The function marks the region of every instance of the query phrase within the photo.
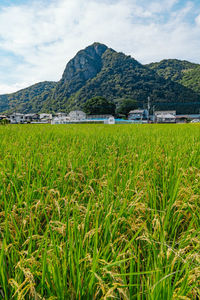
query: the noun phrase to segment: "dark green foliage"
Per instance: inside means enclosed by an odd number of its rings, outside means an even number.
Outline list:
[[[116,107],[114,103],[107,100],[106,98],[100,96],[98,97],[94,97],[86,101],[86,102],[84,106],[84,111],[88,114],[115,114],[115,109]]]
[[[158,75],[163,77],[166,79],[171,80],[187,88],[189,92],[191,90],[194,92],[188,94],[188,99],[185,103],[179,102],[175,99],[174,99],[173,103],[162,103],[160,106],[161,109],[175,109],[179,112],[189,113],[194,112],[199,112],[200,106],[199,96],[200,94],[200,64],[191,63],[187,61],[183,61],[175,59],[169,59],[167,60],[163,60],[158,63],[153,63],[146,66],[150,68],[155,71]],[[196,102],[193,98],[195,92],[198,96],[198,100]]]
[[[9,124],[9,120],[5,119],[1,119],[0,121],[0,125],[5,125]]]
[[[194,69],[188,70],[189,71],[185,72],[181,80],[180,81],[181,84],[189,88],[190,88],[196,92],[200,94],[200,66],[198,65],[199,66]]]
[[[116,114],[126,115],[127,116],[130,111],[136,109],[138,106],[138,104],[136,100],[130,99],[120,99],[120,101],[118,103],[116,111]]]
[[[188,72],[198,67],[200,65],[186,61],[183,61],[175,59],[166,59],[168,60],[163,60],[160,62],[153,63],[146,65],[149,68],[157,72],[158,75],[164,77],[165,79],[169,79],[176,82],[180,82],[180,81],[184,76]]]
[[[0,112],[7,111],[5,110],[9,109],[9,101],[7,95],[0,95]]]

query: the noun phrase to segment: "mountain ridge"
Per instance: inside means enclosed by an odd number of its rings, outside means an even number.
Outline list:
[[[114,102],[127,98],[131,98],[137,100],[140,107],[144,107],[149,95],[155,105],[161,107],[165,103],[172,107],[174,102],[180,112],[182,108],[186,113],[186,102],[191,103],[191,107],[187,107],[191,112],[193,108],[192,103],[200,103],[200,65],[184,61],[174,59],[164,60],[160,62],[143,65],[133,58],[121,52],[117,52],[103,44],[96,42],[77,53],[67,64],[61,79],[57,82],[41,82],[27,88],[14,93],[4,95],[0,95],[0,112],[7,111],[32,112],[52,112],[60,110],[67,111],[77,108],[83,108],[86,100],[95,96],[103,96]],[[192,75],[195,78],[194,83]]]

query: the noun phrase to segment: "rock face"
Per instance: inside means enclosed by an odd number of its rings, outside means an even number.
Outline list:
[[[79,51],[73,59],[69,61],[64,72],[62,78],[62,82],[63,80],[65,84],[68,81],[82,79],[80,80],[86,81],[91,78],[95,77],[97,73],[101,70],[102,64],[101,58],[103,54],[107,49],[107,46],[98,43],[94,43],[94,44],[88,47],[84,50]]]
[[[66,67],[61,80],[58,83],[53,96],[54,100],[57,96],[58,93],[59,95],[63,90],[62,97],[68,97],[73,93],[77,91],[82,87],[83,87],[87,80],[95,77],[102,67],[102,54],[108,49],[104,44],[95,43],[83,50],[79,51],[73,59],[69,61]]]

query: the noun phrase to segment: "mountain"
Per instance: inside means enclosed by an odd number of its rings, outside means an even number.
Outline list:
[[[149,68],[141,64],[131,57],[127,56],[122,53],[118,53],[111,49],[107,49],[102,57],[102,69],[95,77],[87,81],[85,85],[74,95],[70,96],[70,101],[72,101],[72,107],[77,101],[79,105],[85,102],[89,98],[95,96],[104,95],[107,99],[116,101],[125,98],[129,98],[136,99],[141,107],[146,106],[148,95],[152,99],[156,107],[165,108],[165,105],[171,104],[170,108],[173,108],[173,103],[187,103],[189,98],[193,102],[197,102],[200,100],[200,96],[195,92],[189,88],[187,88],[180,84],[171,80],[158,75],[157,72],[153,71]],[[177,107],[178,111],[181,107]]]
[[[183,61],[175,59],[170,59],[166,60],[162,60],[161,62],[148,64],[147,67],[153,70],[160,76],[164,77],[165,79],[169,79],[175,82],[177,82],[186,87],[191,89],[195,92],[200,93],[200,65],[186,61]]]
[[[200,94],[200,65],[199,65],[195,68],[187,71],[179,82],[184,86],[191,89],[196,92]]]
[[[52,82],[47,81],[38,83],[14,93],[4,95],[0,95],[0,112],[5,111],[13,112],[14,111],[26,113],[38,112],[42,109],[43,105],[43,103],[49,95],[49,94],[56,85],[56,82]]]
[[[176,59],[165,59],[160,62],[156,63],[152,63],[145,66],[153,70],[160,76],[164,77],[165,79],[169,79],[175,82],[177,82],[186,87],[191,89],[195,92],[200,93],[200,66],[199,64],[195,64],[184,60],[183,61]]]
[[[186,73],[198,68],[200,65],[186,61],[182,61],[177,59],[166,59],[159,62],[147,64],[146,67],[147,67],[155,71],[160,76],[164,77],[165,79],[169,79],[176,82],[180,82]]]
[[[143,65],[130,56],[115,51],[100,43],[95,43],[80,51],[69,61],[59,82],[47,82],[39,83],[26,89],[20,91],[13,94],[0,96],[0,112],[3,111],[13,109],[20,112],[68,111],[75,108],[83,108],[87,99],[96,96],[103,96],[112,101],[117,102],[127,98],[131,98],[137,100],[140,107],[145,107],[149,95],[156,109],[175,109],[179,112],[195,112],[200,102],[200,66],[189,62],[176,60],[164,60],[159,63],[154,63],[147,65]]]

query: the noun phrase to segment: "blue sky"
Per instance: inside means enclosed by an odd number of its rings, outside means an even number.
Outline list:
[[[148,63],[154,61],[159,61],[166,58],[175,58],[200,63],[200,1],[192,0],[98,0],[0,0],[0,94],[12,92],[40,81],[49,80],[59,80],[67,62],[75,55],[77,51],[96,41],[101,42],[114,49],[130,55],[142,63]]]

